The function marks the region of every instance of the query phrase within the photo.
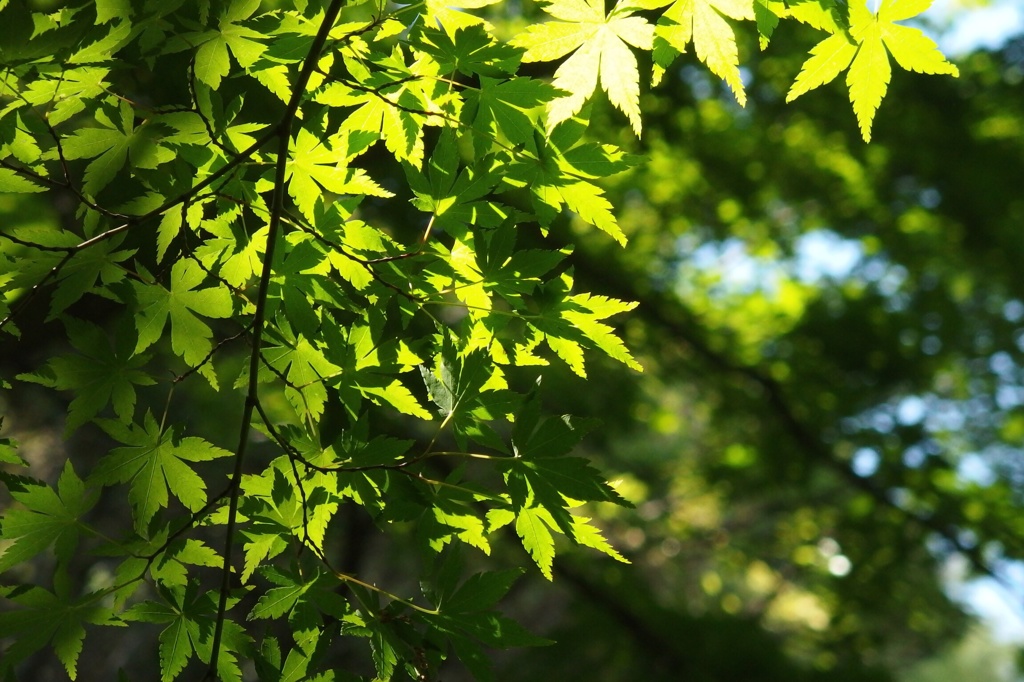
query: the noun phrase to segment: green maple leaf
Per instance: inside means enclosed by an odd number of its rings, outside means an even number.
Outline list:
[[[163,603],[152,601],[146,601],[135,604],[121,615],[124,620],[132,622],[144,622],[170,625],[160,635],[159,655],[162,680],[172,680],[178,675],[193,654],[193,650],[184,627],[185,616],[179,609],[178,605],[185,588],[176,586],[171,588],[164,588],[161,592],[171,597],[171,601]]]
[[[457,70],[467,76],[478,75],[497,77],[514,74],[519,67],[521,52],[506,43],[497,42],[480,24],[467,27],[458,29],[453,36],[445,31],[426,28],[417,35],[418,47],[435,59],[442,73],[450,73]]]
[[[313,220],[316,201],[323,194],[323,190],[337,194],[369,195],[387,198],[394,195],[372,181],[362,169],[347,167],[348,156],[343,151],[335,151],[326,140],[321,140],[303,127],[295,138],[288,167],[289,182],[288,190],[300,210],[308,219]],[[342,144],[347,141],[341,137]]]
[[[67,59],[68,64],[83,64],[107,62],[123,47],[133,38],[132,23],[127,19],[123,19],[119,24],[112,26],[110,31],[104,36],[80,49]]]
[[[26,101],[33,105],[43,105],[52,104],[53,108],[48,117],[50,124],[56,126],[83,110],[86,103],[105,93],[108,86],[106,79],[110,72],[109,68],[83,66],[76,68],[63,70],[54,78],[41,78],[28,85],[23,94]]]
[[[588,347],[600,349],[610,357],[637,371],[642,371],[642,367],[634,358],[611,326],[601,321],[616,314],[631,310],[637,305],[601,296],[592,296],[586,293],[568,296],[561,296],[545,307],[541,314],[527,320],[529,326],[539,332],[552,350],[579,376],[586,377],[583,350]],[[550,282],[546,288],[551,292],[565,291],[572,281],[563,276],[563,280]]]
[[[218,274],[232,287],[244,288],[261,269],[263,255],[266,249],[266,244],[269,227],[265,226],[248,235],[240,226],[240,220],[225,230],[223,237],[212,238],[196,250],[196,255],[207,268],[214,269],[219,268]]]
[[[424,409],[410,391],[394,374],[410,371],[422,362],[403,342],[382,339],[379,331],[365,325],[356,323],[349,327],[346,333],[329,321],[325,333],[328,358],[337,364],[336,372],[339,376],[330,383],[339,390],[342,400],[354,413],[361,398],[366,398],[377,404],[385,403],[401,412],[428,420],[433,416]]]
[[[785,4],[780,0],[754,0],[754,13],[759,35],[759,45],[761,50],[766,49],[773,33],[779,22],[780,17],[786,16],[786,11]]]
[[[140,369],[149,358],[133,353],[134,335],[122,329],[114,337],[113,343],[98,326],[72,318],[63,318],[70,342],[81,355],[66,355],[51,359],[46,370],[33,374],[19,375],[20,379],[31,381],[62,390],[72,390],[76,394],[68,408],[66,433],[70,433],[97,414],[111,402],[118,418],[124,422],[131,421],[136,400],[135,385],[147,386],[156,383],[149,375]]]
[[[117,18],[130,18],[133,13],[130,0],[97,0],[95,4],[97,13],[96,22],[100,24],[106,23]]]
[[[32,287],[49,274],[65,258],[58,250],[75,249],[81,241],[80,237],[55,225],[35,224],[11,230],[13,236],[45,248],[50,247],[55,250],[34,253],[31,258],[21,257],[15,263],[5,257],[5,268],[0,275],[0,283],[10,290],[22,287]],[[95,284],[96,274],[103,274],[105,284],[117,281],[117,266],[110,263],[109,268],[95,267],[98,261],[111,260],[115,263],[132,255],[132,251],[111,252],[123,241],[119,235],[94,246],[104,254],[96,256],[91,248],[77,254],[65,263],[57,276],[61,281],[51,299],[51,313],[48,319],[53,319],[62,310],[77,300]],[[77,256],[84,257],[84,263],[76,263]],[[90,271],[92,275],[91,279],[86,273]],[[86,265],[90,261],[92,266]]]
[[[170,545],[150,567],[150,573],[154,580],[165,586],[177,585],[182,586],[187,585],[190,579],[190,571],[188,566],[202,566],[214,568],[220,568],[223,564],[223,560],[216,551],[206,545],[201,541],[190,538],[184,542],[176,541]]]
[[[563,510],[566,521],[558,522],[547,506],[533,505],[520,508],[516,511],[502,508],[492,509],[487,516],[488,525],[492,531],[515,520],[515,530],[527,552],[547,579],[553,580],[553,562],[555,555],[554,533],[564,534],[575,543],[595,549],[623,563],[630,562],[609,544],[597,527],[591,524],[589,518],[574,516]]]
[[[782,8],[780,16],[791,18],[819,30],[834,33],[845,31],[846,23],[837,0],[815,0],[808,2],[792,2]],[[770,3],[779,0],[766,0]]]
[[[77,676],[77,662],[85,636],[84,624],[115,625],[122,624],[114,619],[110,608],[99,604],[92,594],[75,600],[69,592],[66,579],[55,580],[56,588],[53,593],[37,586],[12,588],[8,587],[0,588],[0,596],[21,607],[0,613],[0,638],[15,637],[15,642],[4,651],[3,659],[0,663],[0,673],[12,667],[49,643],[73,681]]]
[[[164,602],[148,601],[137,603],[121,615],[124,620],[168,625],[159,635],[159,654],[161,674],[161,682],[170,682],[176,678],[194,656],[205,662],[209,662],[211,655],[211,635],[216,605],[209,594],[199,594],[194,581],[186,587],[176,586],[160,586]],[[241,680],[235,653],[242,649],[247,649],[250,642],[238,624],[230,620],[224,620],[222,647],[218,661],[218,675],[221,680]],[[229,605],[237,600],[231,599]]]
[[[5,157],[9,154],[23,164],[31,167],[37,165],[42,155],[41,149],[32,133],[28,132],[28,128],[24,119],[19,112],[14,115],[0,116],[0,158]]]
[[[505,596],[513,584],[523,573],[522,569],[511,569],[500,571],[475,574],[469,578],[452,594],[443,599],[438,606],[447,613],[470,613],[488,610],[494,607],[500,599]]]
[[[550,645],[551,641],[532,635],[516,622],[493,610],[497,601],[505,595],[516,578],[523,572],[520,568],[516,570],[477,574],[469,578],[458,590],[454,590],[454,585],[444,587],[440,594],[428,594],[438,605],[439,613],[427,615],[423,619],[432,627],[445,635],[460,660],[471,672],[474,678],[483,682],[491,682],[495,679],[489,658],[479,644],[494,648]]]
[[[584,117],[576,117],[559,125],[542,144],[529,140],[526,148],[531,154],[525,155],[504,169],[504,181],[510,184],[530,188],[537,217],[543,225],[548,225],[562,208],[567,207],[583,220],[600,229],[624,245],[627,240],[612,211],[612,206],[605,196],[602,189],[587,180],[628,169],[635,162],[610,145],[578,144],[588,124]]]
[[[50,309],[47,320],[55,319],[62,312],[95,288],[98,279],[101,285],[106,286],[123,279],[125,274],[124,266],[117,265],[134,254],[134,250],[115,250],[122,242],[120,238],[104,242],[79,253],[67,263],[58,276],[59,282],[52,295]]]
[[[890,53],[902,69],[921,73],[959,75],[957,67],[946,60],[935,43],[918,29],[894,23],[919,15],[931,5],[932,0],[883,0],[877,12],[873,14],[862,0],[853,0],[849,6],[849,32],[836,30],[812,49],[811,56],[804,64],[787,96],[789,102],[809,91],[831,81],[848,68],[847,81],[850,98],[864,141],[870,141],[873,118],[886,93],[891,76]]]
[[[249,619],[255,619],[280,618],[291,610],[302,596],[308,591],[311,585],[304,581],[298,581],[285,586],[273,588],[260,597],[250,614]]]
[[[20,175],[13,170],[6,168],[0,168],[0,193],[34,193],[46,191],[46,187],[36,184],[35,182]]]
[[[64,158],[71,160],[78,159],[94,159],[85,169],[83,191],[89,195],[94,195],[109,184],[130,157],[133,168],[152,169],[174,158],[174,153],[168,148],[159,146],[154,128],[146,124],[136,127],[134,122],[135,112],[129,103],[122,101],[119,107],[120,121],[115,123],[104,108],[97,109],[95,119],[101,127],[83,128],[64,140],[62,145]]]
[[[136,530],[145,537],[148,524],[160,509],[169,506],[169,491],[191,511],[196,511],[206,504],[206,482],[187,463],[206,461],[231,455],[228,451],[217,447],[198,437],[183,438],[175,444],[173,429],[163,432],[151,414],[146,414],[143,427],[133,423],[129,428],[114,420],[98,420],[99,425],[113,437],[128,446],[115,449],[102,459],[89,480],[102,484],[124,483],[130,481],[129,501],[133,507]]]
[[[549,580],[553,580],[552,567],[555,554],[554,541],[551,530],[556,527],[556,523],[545,509],[540,507],[522,508],[516,516],[515,529],[521,540],[523,545],[545,577]]]
[[[229,48],[239,65],[246,69],[252,66],[265,52],[266,46],[257,40],[264,37],[260,32],[242,26],[237,23],[250,17],[260,7],[260,0],[234,0],[219,19],[218,30],[206,33],[207,39],[197,50],[195,60],[195,74],[198,79],[216,91],[221,81],[230,71]]]
[[[97,502],[98,496],[87,493],[83,482],[76,474],[69,460],[65,466],[55,490],[45,485],[32,483],[11,491],[12,497],[23,505],[26,509],[7,509],[4,514],[0,538],[11,542],[0,556],[0,574],[5,571],[38,555],[52,545],[59,561],[63,564],[70,559],[77,544],[80,528],[79,519]]]
[[[308,654],[312,654],[324,629],[323,614],[327,613],[336,618],[344,618],[350,610],[344,598],[337,593],[338,581],[332,574],[306,571],[296,573],[284,572],[272,566],[265,566],[260,573],[275,586],[271,588],[259,598],[249,615],[248,620],[281,618],[287,616],[295,642]],[[285,663],[284,671],[293,670],[280,679],[297,681],[307,679],[300,671],[292,669],[303,662],[296,659],[294,649]]]
[[[19,466],[26,466],[27,464],[17,451],[17,442],[8,438],[0,438],[0,464],[11,464]],[[0,429],[2,429],[3,423],[2,417],[0,420]]]
[[[530,116],[529,111],[555,98],[557,91],[553,86],[538,80],[527,78],[515,78],[503,81],[480,75],[480,89],[467,92],[464,115],[472,120],[472,127],[482,133],[473,139],[479,150],[489,146],[490,139],[503,137],[513,144],[523,144],[529,140],[535,128],[534,118]]]
[[[264,370],[260,378],[269,381],[279,375],[284,376],[288,382],[284,392],[287,400],[300,415],[308,415],[317,420],[323,413],[327,398],[327,389],[323,382],[325,378],[332,377],[341,372],[341,368],[328,360],[323,351],[312,344],[301,335],[294,338],[285,338],[283,344],[266,346],[263,354],[267,363],[277,374]]]
[[[459,169],[460,154],[454,128],[445,127],[432,153],[425,173],[406,164],[405,168],[410,188],[414,194],[413,205],[421,210],[433,213],[436,225],[461,236],[469,224],[493,228],[508,215],[497,204],[479,200],[489,193],[501,178],[485,167],[476,166]],[[456,261],[460,243],[453,246],[451,255]]]
[[[174,264],[171,271],[171,289],[160,286],[133,282],[138,308],[134,318],[139,337],[134,352],[138,354],[160,339],[168,318],[171,324],[171,344],[173,352],[194,368],[205,360],[212,347],[212,331],[197,315],[212,318],[229,318],[232,313],[232,301],[230,292],[223,285],[199,289],[195,288],[206,278],[206,274],[198,263],[190,259],[181,259]],[[216,378],[208,363],[200,371],[213,382]]]
[[[422,164],[424,153],[423,130],[425,124],[440,124],[440,120],[430,117],[428,113],[441,113],[441,103],[453,97],[437,90],[431,83],[440,76],[438,64],[432,59],[422,59],[408,66],[398,50],[381,64],[387,71],[368,72],[359,87],[351,87],[343,83],[331,83],[316,97],[317,101],[335,107],[359,106],[347,115],[340,129],[342,134],[362,136],[368,133],[384,141],[386,148],[400,161],[406,161],[418,167]]]
[[[683,52],[692,41],[696,55],[716,75],[724,80],[730,87],[739,103],[745,106],[746,98],[739,70],[738,51],[734,30],[727,20],[755,20],[754,3],[750,0],[676,0],[658,21],[654,46],[654,82],[659,83],[665,70],[678,55]]]
[[[629,46],[650,51],[653,45],[654,27],[642,17],[632,15],[630,5],[621,3],[606,16],[603,0],[556,0],[543,9],[558,20],[533,25],[510,42],[513,46],[525,48],[524,62],[551,61],[574,52],[556,71],[553,86],[570,93],[549,103],[547,125],[549,132],[558,124],[577,115],[599,82],[612,104],[625,113],[638,136],[641,131],[639,100],[639,73],[636,59]]]
[[[595,549],[620,562],[628,564],[632,563],[627,559],[611,545],[599,529],[590,522],[590,518],[573,515],[572,519],[573,523],[573,538],[578,544]]]
[[[586,422],[574,424],[568,416],[540,420],[540,406],[536,400],[530,400],[518,414],[512,436],[515,457],[499,460],[498,465],[503,470],[513,508],[518,512],[528,507],[542,508],[553,527],[575,541],[575,530],[579,521],[568,512],[569,508],[585,501],[613,502],[625,506],[630,506],[584,458],[564,456],[578,444],[594,424]]]

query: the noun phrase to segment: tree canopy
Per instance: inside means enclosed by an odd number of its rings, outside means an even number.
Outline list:
[[[1024,550],[1019,518],[1024,294],[1017,276],[1024,42],[949,63],[914,22],[929,2],[884,0],[874,12],[858,1],[692,0],[413,3],[107,0],[93,3],[0,2],[0,351],[4,423],[0,551],[0,674],[143,679],[421,679],[884,680],[963,634],[968,617],[945,593],[940,570],[958,560],[973,574],[1000,578]]]

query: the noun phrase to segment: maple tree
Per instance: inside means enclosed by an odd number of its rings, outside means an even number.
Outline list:
[[[245,660],[261,679],[432,678],[443,661],[456,657],[479,679],[490,677],[485,648],[543,644],[495,608],[520,571],[470,572],[457,546],[489,554],[496,536],[512,533],[545,577],[552,579],[557,536],[625,562],[580,506],[629,503],[585,459],[571,455],[592,424],[543,411],[536,380],[553,360],[585,378],[587,354],[602,354],[637,372],[641,367],[608,321],[636,304],[575,290],[569,247],[535,247],[567,211],[623,245],[627,239],[598,181],[642,163],[613,144],[591,141],[587,132],[597,84],[641,135],[641,79],[636,50],[652,53],[655,81],[688,47],[745,102],[733,21],[751,21],[764,48],[779,20],[791,18],[831,32],[798,75],[790,99],[849,71],[850,97],[865,140],[890,78],[887,49],[904,69],[956,74],[919,30],[895,24],[924,10],[923,2],[884,3],[877,15],[828,2],[621,1],[611,10],[588,0],[557,0],[542,7],[551,18],[508,40],[473,11],[495,4],[485,1],[387,6],[366,2],[260,4],[259,0],[167,4],[141,0],[107,0],[44,11],[0,1],[0,192],[50,192],[74,197],[74,225],[28,224],[0,231],[0,329],[17,337],[19,319],[41,304],[71,345],[10,380],[71,392],[66,433],[97,426],[116,444],[90,464],[67,461],[55,486],[34,477],[11,440],[0,443],[3,482],[16,504],[3,513],[1,571],[19,570],[53,549],[49,580],[0,586],[0,596],[15,607],[0,614],[0,636],[13,639],[0,664],[6,673],[41,648],[51,647],[73,679],[88,627],[156,623],[160,678],[172,681],[191,665],[221,679],[242,679]],[[397,594],[344,570],[330,529],[341,509],[355,506],[392,534],[409,533],[424,557],[420,596]],[[175,420],[186,387],[201,383],[239,406],[237,437],[195,432],[189,419]],[[112,533],[91,522],[94,505],[123,495],[132,520]],[[338,635],[366,641],[366,657],[346,671],[331,659],[329,643]],[[93,556],[107,577],[84,586],[68,567],[82,555]],[[521,64],[563,59],[550,80],[520,75]],[[412,205],[420,214],[414,225],[387,219],[389,201]],[[380,154],[406,185],[371,175]],[[162,78],[171,84],[152,94],[145,84]]]

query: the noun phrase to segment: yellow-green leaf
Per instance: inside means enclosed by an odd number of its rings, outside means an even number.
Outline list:
[[[550,517],[542,508],[525,508],[520,510],[516,518],[515,527],[517,533],[521,539],[524,547],[540,569],[542,574],[549,580],[553,580],[552,567],[555,554],[553,537],[549,528],[549,523],[554,524]]]
[[[806,61],[787,95],[786,101],[791,102],[801,95],[833,80],[843,71],[849,67],[857,51],[857,45],[851,41],[845,33],[841,32],[833,35],[817,44],[811,51],[811,58]]]
[[[641,133],[639,102],[639,73],[636,59],[629,46],[649,50],[653,45],[654,28],[645,18],[631,15],[629,6],[619,7],[606,15],[603,2],[596,0],[557,0],[544,8],[546,12],[560,20],[531,26],[512,41],[513,45],[525,48],[524,62],[551,61],[577,50],[555,72],[554,85],[569,94],[549,103],[547,126],[549,132],[557,125],[579,113],[599,82],[614,106],[625,113],[637,135]]]
[[[946,60],[935,43],[918,29],[893,23],[916,16],[928,8],[932,0],[884,0],[876,13],[872,13],[863,0],[855,0],[849,4],[849,30],[834,21],[835,15],[828,3],[822,6],[812,2],[796,5],[789,11],[792,16],[830,32],[830,36],[815,46],[787,96],[787,101],[791,101],[810,90],[831,81],[845,69],[849,68],[846,80],[852,105],[864,140],[870,141],[872,123],[876,112],[886,93],[891,76],[890,52],[902,69],[923,73],[959,76],[958,68]],[[796,8],[818,7],[806,16]]]
[[[5,168],[0,168],[0,193],[29,193],[45,191],[46,188],[36,184],[28,179],[18,174],[13,170]]]
[[[716,75],[724,80],[730,87],[739,103],[745,106],[746,98],[739,70],[738,50],[734,30],[725,18],[737,20],[755,20],[753,0],[677,0],[658,21],[656,32],[655,60],[656,64],[655,81],[660,80],[660,76],[679,53],[685,52],[688,45],[692,40],[696,56]]]
[[[864,40],[850,66],[847,76],[850,97],[864,140],[870,141],[873,118],[887,90],[891,75],[891,68],[882,42],[880,29],[874,23],[865,33]]]

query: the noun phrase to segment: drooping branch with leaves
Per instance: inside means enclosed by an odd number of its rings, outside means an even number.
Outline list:
[[[625,561],[580,506],[599,503],[629,504],[586,460],[572,454],[592,424],[543,410],[537,383],[551,361],[586,377],[586,353],[599,353],[641,370],[609,321],[635,304],[575,290],[569,250],[544,243],[548,228],[567,211],[598,230],[592,237],[627,242],[598,181],[641,162],[614,145],[587,139],[588,121],[597,84],[641,134],[639,50],[651,52],[656,82],[691,43],[697,56],[745,102],[734,31],[753,19],[763,48],[779,19],[795,19],[829,32],[794,81],[792,99],[847,70],[851,100],[865,139],[890,77],[887,51],[907,70],[956,74],[919,30],[892,23],[924,10],[924,3],[885,2],[877,14],[825,2],[622,2],[609,11],[600,3],[558,0],[543,7],[550,17],[510,39],[483,18],[495,3],[179,2],[108,0],[46,12],[18,2],[0,2],[0,190],[26,202],[48,197],[67,205],[59,222],[22,220],[0,225],[0,331],[16,339],[20,321],[40,310],[53,339],[33,368],[4,381],[37,384],[67,397],[66,436],[98,426],[111,446],[98,456],[63,462],[55,484],[33,476],[14,439],[0,441],[1,476],[13,502],[3,513],[0,548],[1,639],[8,641],[0,665],[7,674],[40,649],[51,647],[73,679],[88,628],[154,623],[161,680],[205,670],[209,679],[434,679],[444,660],[457,659],[481,680],[490,676],[486,649],[543,643],[494,608],[518,575],[517,569],[473,572],[458,547],[489,555],[498,538],[512,535],[549,580],[559,537]],[[403,577],[420,583],[422,593],[378,584],[345,568],[336,518],[353,510],[421,553],[423,567]],[[188,402],[204,390],[235,406],[233,428],[203,431]],[[114,529],[95,524],[93,510],[100,504],[124,505],[126,524]],[[363,659],[339,663],[333,649],[338,638],[365,643]],[[563,59],[550,79],[521,75],[522,64]]]

